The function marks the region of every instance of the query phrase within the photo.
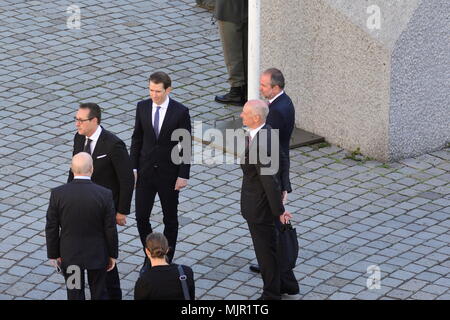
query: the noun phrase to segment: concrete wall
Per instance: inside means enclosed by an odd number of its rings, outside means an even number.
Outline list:
[[[430,76],[431,68],[425,67],[436,61],[442,70],[438,75],[438,82],[443,84],[449,66],[442,63],[449,58],[448,43],[436,45],[438,36],[443,36],[445,19],[438,20],[446,11],[441,9],[448,6],[445,0],[422,1],[414,0],[262,0],[261,22],[261,70],[273,66],[281,69],[285,75],[287,83],[286,91],[296,104],[296,123],[298,127],[323,136],[330,142],[352,151],[359,147],[364,154],[385,161],[411,156],[440,148],[449,140],[449,130],[442,124],[449,123],[448,108],[443,101],[448,101],[448,89],[428,83],[425,90],[415,90],[419,83],[423,85]],[[381,30],[368,30],[367,21],[371,14],[367,13],[367,8],[375,3],[381,10]],[[425,54],[431,49],[421,47],[421,43],[414,40],[415,28],[420,29],[430,46],[434,44],[435,55]],[[412,120],[416,129],[419,122],[426,130],[411,131],[409,124]],[[421,69],[411,68],[417,61],[425,66]],[[412,73],[419,79],[416,84],[411,84]],[[437,116],[429,117],[430,111]],[[428,112],[422,111],[426,105]],[[403,118],[405,112],[409,118]]]

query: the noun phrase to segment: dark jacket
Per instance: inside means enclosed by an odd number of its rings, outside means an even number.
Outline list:
[[[116,136],[102,127],[102,131],[96,144],[94,151],[92,155],[94,171],[91,180],[95,183],[111,190],[112,191],[116,212],[127,215],[129,214],[134,186],[134,176],[129,155],[124,142]],[[83,151],[86,137],[77,133],[74,138],[74,144],[73,155]],[[69,175],[68,182],[72,181],[73,175],[70,170]]]
[[[164,266],[158,266],[152,267],[142,274],[142,276],[137,280],[134,291],[134,300],[184,300],[184,297],[181,283],[179,278],[178,265],[174,264]],[[192,269],[189,267],[182,265],[183,270],[187,278],[188,289],[191,300],[195,300],[195,292],[194,277]]]
[[[295,123],[295,109],[291,100],[287,94],[285,93],[276,98],[269,106],[269,113],[266,120],[266,124],[270,125],[273,128],[279,130],[279,139],[281,148],[287,157],[288,161],[287,169],[287,173],[281,171],[280,180],[281,178],[281,187],[283,191],[291,192],[292,190],[289,178],[290,161],[289,160],[289,146],[291,137]]]
[[[106,268],[109,257],[118,258],[118,238],[116,225],[114,204],[111,191],[88,180],[75,179],[72,182],[53,189],[51,193],[49,205],[47,212],[46,229],[47,254],[50,259],[62,258],[63,269],[71,265],[76,265],[83,269],[93,270]]]
[[[282,203],[279,176],[280,167],[286,165],[286,156],[280,151],[278,169],[271,154],[271,141],[278,138],[272,137],[271,128],[267,123],[257,134],[248,149],[246,147],[245,160],[241,165],[243,172],[243,178],[241,192],[241,211],[244,218],[250,223],[273,223],[273,220],[283,214],[285,210]],[[269,166],[274,166],[275,170],[270,174],[264,173],[263,169],[268,169]],[[260,157],[260,155],[264,155],[273,160],[269,163]],[[256,161],[252,161],[251,154],[257,155]]]
[[[157,140],[153,129],[152,108],[152,100],[148,99],[140,102],[137,104],[135,125],[132,138],[130,153],[133,168],[138,170],[138,177],[137,186],[142,186],[146,184],[154,177],[154,173],[157,171],[160,177],[164,177],[169,182],[174,184],[178,177],[189,179],[190,165],[190,158],[184,163],[181,152],[181,156],[177,153],[178,144],[182,139],[177,140],[178,136],[172,142],[172,133],[178,129],[189,133],[188,141],[184,141],[187,145],[188,150],[184,150],[190,154],[191,150],[191,127],[189,111],[184,105],[170,98],[168,108]]]

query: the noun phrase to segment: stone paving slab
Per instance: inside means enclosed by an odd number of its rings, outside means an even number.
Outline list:
[[[72,120],[80,101],[96,101],[104,110],[103,124],[130,145],[136,103],[148,95],[146,81],[151,72],[161,69],[171,74],[174,90],[172,96],[189,107],[192,119],[212,124],[212,120],[240,114],[241,108],[214,103],[214,95],[227,91],[226,72],[216,25],[211,25],[211,13],[195,6],[195,0],[111,1],[80,0],[81,29],[67,29],[66,3],[46,1],[2,1],[0,9],[0,132],[3,137],[0,146],[0,299],[66,299],[63,280],[47,262],[44,227],[50,189],[66,182],[75,128]],[[289,195],[288,209],[293,212],[301,250],[294,271],[300,285],[300,294],[282,299],[450,299],[449,273],[450,153],[449,148],[395,163],[384,164],[374,161],[361,162],[345,159],[347,152],[336,146],[309,146],[291,150],[291,177],[294,191]],[[256,260],[247,226],[239,211],[241,172],[237,164],[208,165],[201,162],[193,165],[189,187],[181,193],[179,206],[180,224],[179,243],[174,261],[192,266],[196,277],[196,299],[228,299],[245,300],[257,298],[261,294],[262,278],[247,269]],[[133,289],[143,258],[137,231],[133,207],[126,227],[119,227],[120,250],[119,267],[125,299],[133,299]],[[379,266],[381,285],[379,289],[367,289],[368,267]],[[158,200],[151,221],[157,231],[162,231],[161,206]],[[193,146],[197,156],[210,152],[197,143]]]

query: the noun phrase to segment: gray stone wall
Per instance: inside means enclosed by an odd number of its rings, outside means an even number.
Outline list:
[[[424,35],[432,46],[442,29],[445,19],[431,27],[433,19],[416,13],[424,8],[437,15],[439,10],[445,7],[444,0],[439,1],[401,0],[395,1],[383,0],[262,0],[261,25],[261,68],[278,67],[284,72],[287,82],[286,92],[290,95],[296,106],[296,123],[298,127],[323,136],[330,142],[352,151],[359,147],[364,154],[383,161],[406,157],[443,147],[448,139],[448,130],[441,125],[449,120],[444,114],[443,101],[448,101],[448,94],[440,87],[428,82],[426,94],[417,90],[410,81],[411,73],[419,72],[418,78],[425,79],[431,75],[421,74],[423,70],[411,69],[411,64],[398,62],[407,61],[415,62],[414,57],[421,57],[425,66],[435,60],[432,54],[426,57],[427,48],[419,48],[421,44],[404,38],[416,28],[428,30]],[[366,9],[372,5],[377,5],[380,10],[380,29],[370,29],[367,22],[371,15]],[[426,106],[438,119],[426,117],[424,112],[410,112],[424,108],[422,101],[435,96],[439,96],[437,104],[432,98]],[[414,124],[420,123],[426,130],[410,132],[402,114],[406,112]],[[439,57],[438,63],[448,58],[449,51],[444,48],[446,44],[440,44],[433,48]],[[443,74],[437,74],[440,82],[444,82]],[[408,102],[408,108],[401,107],[404,100]],[[406,91],[407,99],[402,97]],[[407,49],[416,47],[412,52]]]
[[[392,55],[389,134],[390,138],[390,159],[394,160],[417,155],[442,148],[450,139],[450,51],[449,24],[450,4],[449,0],[433,0],[431,1],[422,1],[409,22],[408,26],[396,42]]]

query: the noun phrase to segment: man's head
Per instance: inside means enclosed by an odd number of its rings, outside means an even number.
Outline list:
[[[85,152],[81,152],[72,157],[72,161],[71,168],[74,175],[75,176],[91,176],[93,172],[93,163],[91,155]]]
[[[93,103],[81,103],[75,117],[76,125],[79,134],[90,137],[96,130],[101,121],[101,109],[97,104]]]
[[[147,255],[153,258],[156,258],[163,259],[166,254],[167,254],[169,250],[168,241],[166,237],[161,233],[155,232],[149,234],[146,238],[146,251]]]
[[[171,79],[166,73],[162,72],[156,72],[151,74],[149,78],[149,90],[152,101],[158,105],[160,105],[166,100],[167,96],[172,90],[171,85]]]
[[[242,119],[244,125],[251,129],[257,128],[265,123],[267,116],[269,112],[268,106],[266,102],[261,100],[249,100],[244,106],[240,116]]]
[[[268,100],[273,99],[277,95],[284,89],[285,83],[284,77],[281,71],[275,68],[270,68],[263,72],[260,78],[260,92],[263,97]]]

